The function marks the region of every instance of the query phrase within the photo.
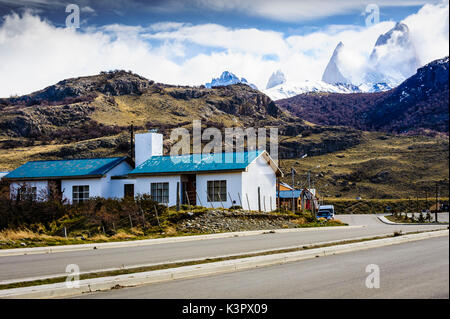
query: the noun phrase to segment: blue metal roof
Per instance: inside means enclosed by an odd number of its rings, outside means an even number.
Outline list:
[[[289,190],[280,190],[280,198],[292,198],[292,194],[294,193],[294,198],[299,198],[301,194],[302,191],[300,190],[293,190],[295,191]],[[278,195],[278,190],[277,192],[277,197]]]
[[[127,157],[115,157],[113,158],[79,159],[69,160],[41,161],[34,161],[28,162],[7,174],[4,178],[9,179],[36,179],[61,178],[91,176],[99,176],[103,175],[118,164],[127,159]]]
[[[149,159],[137,167],[129,173],[130,175],[170,173],[193,172],[232,170],[243,170],[255,159],[261,155],[264,151],[250,151],[248,152],[224,153],[200,154],[192,154],[172,156],[154,156]]]

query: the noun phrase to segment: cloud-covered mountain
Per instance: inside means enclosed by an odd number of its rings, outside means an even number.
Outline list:
[[[245,84],[253,88],[253,89],[257,89],[257,88],[254,84],[248,83],[248,81],[244,78],[240,78],[240,79],[234,74],[228,71],[224,71],[221,75],[221,76],[217,78],[213,78],[211,82],[205,84],[206,87],[209,88],[221,86],[225,86],[240,83]]]
[[[413,75],[421,65],[417,57],[415,48],[410,38],[409,28],[406,24],[399,22],[389,31],[379,36],[369,58],[365,79],[365,83],[386,83],[393,87],[398,85],[407,78]]]
[[[414,74],[421,65],[417,56],[416,49],[411,39],[409,28],[405,23],[399,22],[387,32],[379,35],[370,55],[362,66],[347,65],[351,62],[351,48],[347,48],[342,42],[337,45],[324,71],[321,81],[304,81],[295,83],[289,82],[281,71],[272,74],[268,82],[267,88],[264,92],[275,100],[292,97],[298,94],[310,92],[347,93],[355,93],[366,92],[366,93],[387,91],[395,87]],[[353,76],[357,73],[358,77]]]

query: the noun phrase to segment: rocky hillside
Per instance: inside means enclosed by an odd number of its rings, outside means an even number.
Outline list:
[[[341,112],[332,112],[334,105],[328,102],[318,106],[317,101],[329,101],[329,95],[305,95],[320,112],[304,114],[284,104],[280,107],[267,96],[244,83],[210,88],[167,85],[148,80],[138,75],[123,71],[114,71],[92,76],[68,79],[29,95],[0,100],[0,171],[9,171],[30,160],[41,160],[117,156],[129,154],[131,149],[129,128],[132,123],[136,132],[155,128],[164,134],[164,145],[166,154],[174,141],[169,139],[172,128],[181,127],[191,130],[193,119],[201,119],[204,127],[277,127],[279,131],[279,144],[280,166],[288,173],[293,165],[299,174],[297,182],[304,182],[306,174],[310,170],[315,187],[326,188],[326,196],[355,197],[396,198],[409,195],[412,180],[431,189],[436,180],[448,185],[448,140],[419,137],[410,138],[386,134],[361,132],[359,119],[355,114],[358,110],[358,99],[371,107],[382,101],[387,101],[384,93],[364,94],[341,94],[336,96],[349,97],[346,103],[351,107],[343,108]],[[433,88],[419,92],[409,89],[418,85],[413,83],[404,88],[413,95],[429,94]],[[316,119],[333,126],[310,123],[291,113],[297,113],[309,120]],[[291,177],[287,174],[285,181],[290,182]],[[426,71],[422,78],[427,81]],[[322,117],[311,118],[311,114]],[[396,96],[391,92],[392,100]]]
[[[449,58],[447,57],[432,62],[417,70],[417,73],[395,88],[386,92],[370,93],[339,94],[329,93],[315,93],[301,94],[291,98],[277,101],[277,105],[308,121],[324,125],[343,125],[362,130],[371,130],[395,133],[412,133],[435,132],[448,133],[449,129],[448,123],[449,115]]]
[[[123,155],[130,151],[129,128],[132,123],[136,131],[156,128],[165,135],[166,152],[173,141],[169,140],[171,128],[184,127],[190,130],[194,119],[200,119],[205,127],[216,127],[220,129],[236,126],[247,127],[278,127],[281,138],[299,136],[303,132],[307,135],[315,134],[328,135],[325,139],[303,141],[298,139],[280,145],[280,153],[286,157],[293,157],[306,152],[320,154],[358,144],[359,133],[355,129],[318,127],[313,127],[287,112],[281,110],[269,97],[245,84],[239,84],[210,88],[167,85],[148,80],[138,75],[123,71],[115,71],[92,76],[69,79],[28,95],[0,100],[0,148],[11,152],[4,160],[0,154],[0,168],[11,169],[28,160]]]

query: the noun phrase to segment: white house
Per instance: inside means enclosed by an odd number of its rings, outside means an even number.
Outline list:
[[[245,209],[268,211],[276,209],[276,180],[282,173],[268,153],[264,151],[252,151],[235,153],[196,154],[172,156],[163,156],[163,135],[158,133],[150,132],[135,135],[135,165],[128,157],[28,162],[5,176],[10,183],[11,196],[15,197],[29,194],[38,200],[46,197],[52,189],[62,193],[62,196],[72,203],[80,202],[92,197],[119,198],[149,194],[159,202],[172,206],[178,203],[218,208],[223,207],[240,206]]]

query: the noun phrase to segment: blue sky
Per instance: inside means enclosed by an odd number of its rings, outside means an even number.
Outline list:
[[[342,41],[348,49],[349,69],[357,70],[371,52],[378,36],[390,30],[397,21],[406,21],[417,44],[417,53],[422,64],[448,54],[448,1],[392,0],[364,1],[360,0],[323,1],[263,0],[242,1],[234,0],[167,0],[163,1],[121,0],[74,1],[46,0],[0,0],[0,56],[4,62],[0,66],[0,96],[29,93],[68,77],[95,74],[103,70],[118,69],[131,70],[150,79],[170,84],[201,85],[227,69],[263,89],[271,73],[280,68],[291,81],[319,80],[336,44]],[[79,29],[68,29],[65,25],[67,14],[64,9],[68,3],[77,4],[81,10],[81,24]],[[380,21],[373,25],[366,25],[365,7],[374,2],[380,10]]]
[[[234,28],[255,28],[279,31],[288,34],[303,34],[324,26],[338,24],[343,25],[350,24],[363,26],[365,22],[364,8],[370,3],[378,3],[374,1],[350,1],[354,3],[342,12],[319,15],[313,12],[306,19],[303,15],[297,19],[291,18],[274,17],[269,14],[254,14],[236,9],[216,8],[212,5],[202,4],[202,1],[141,1],[137,0],[125,1],[62,1],[40,0],[36,1],[20,0],[16,1],[8,0],[0,0],[0,15],[4,16],[12,11],[19,12],[28,9],[35,9],[41,17],[45,17],[57,26],[63,26],[66,19],[65,6],[70,3],[78,4],[82,8],[89,8],[81,14],[84,26],[94,25],[98,26],[112,24],[139,25],[147,25],[159,22],[168,21],[197,24],[214,23]],[[416,12],[426,3],[436,3],[440,1],[392,1],[392,4],[388,1],[380,4],[380,21],[399,21]],[[292,2],[303,2],[299,1],[279,1],[279,6],[288,6]],[[322,11],[320,1],[317,1],[317,11]],[[338,7],[340,1],[335,1]]]

